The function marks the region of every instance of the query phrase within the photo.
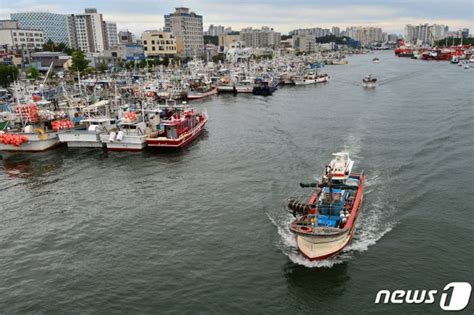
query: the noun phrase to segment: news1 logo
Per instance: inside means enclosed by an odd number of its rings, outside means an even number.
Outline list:
[[[436,290],[395,290],[392,292],[388,290],[381,290],[376,294],[375,304],[383,303],[386,304],[431,304],[435,302],[438,291]],[[469,282],[451,282],[444,287],[439,300],[439,305],[442,310],[449,311],[461,311],[469,304],[472,288]]]

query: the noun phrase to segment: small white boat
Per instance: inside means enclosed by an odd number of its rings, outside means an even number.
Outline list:
[[[311,72],[301,77],[297,77],[293,80],[295,85],[308,85],[316,83],[317,77],[317,75],[316,74]]]
[[[377,80],[373,75],[369,73],[362,81],[362,86],[366,88],[375,88],[377,85]]]

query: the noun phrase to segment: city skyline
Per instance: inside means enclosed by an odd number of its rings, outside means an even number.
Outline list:
[[[461,28],[474,29],[472,18],[472,5],[470,1],[460,0],[451,2],[448,9],[443,1],[419,1],[415,3],[402,1],[388,3],[378,0],[359,1],[358,5],[346,0],[337,0],[329,2],[301,0],[291,1],[276,0],[270,1],[266,0],[240,1],[238,5],[207,0],[201,1],[196,0],[176,1],[127,0],[118,2],[110,0],[92,1],[88,0],[71,3],[60,3],[50,0],[24,0],[13,3],[9,3],[3,7],[0,13],[0,19],[10,19],[10,13],[41,11],[55,13],[78,13],[83,12],[84,8],[91,7],[95,8],[102,13],[107,21],[116,22],[119,30],[127,29],[137,35],[146,30],[163,28],[164,24],[163,15],[173,12],[175,7],[184,6],[203,16],[204,31],[212,24],[230,27],[236,30],[250,26],[254,27],[269,26],[284,34],[296,28],[306,28],[319,27],[330,28],[337,25],[341,30],[351,26],[370,26],[381,27],[384,32],[402,34],[406,24],[422,24],[426,23],[448,25],[452,31]]]

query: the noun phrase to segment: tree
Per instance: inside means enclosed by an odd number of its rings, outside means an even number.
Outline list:
[[[103,62],[99,64],[97,68],[101,73],[105,73],[108,69],[108,67],[106,63]]]
[[[30,65],[27,70],[26,72],[27,76],[29,79],[36,80],[39,76],[39,72],[36,68],[31,65]]]
[[[19,71],[17,67],[13,65],[1,65],[0,63],[0,85],[4,87],[7,87],[18,78]]]
[[[88,67],[89,61],[85,59],[85,54],[81,51],[74,51],[72,54],[72,61],[71,70],[75,72],[78,72],[83,73]]]

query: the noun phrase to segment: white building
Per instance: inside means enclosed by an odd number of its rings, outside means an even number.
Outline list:
[[[27,29],[19,27],[16,21],[6,20],[0,22],[0,47],[5,45],[12,49],[41,49],[44,43],[44,32],[40,30]]]
[[[292,38],[293,41],[292,46],[293,48],[298,50],[302,52],[306,52],[308,53],[315,52],[316,48],[316,40],[314,35],[307,33],[302,33],[304,34],[293,35]]]
[[[215,26],[212,24],[211,24],[208,29],[208,31],[204,33],[204,35],[211,36],[218,36],[226,33],[225,27],[221,25]]]
[[[110,48],[118,45],[118,41],[117,24],[113,22],[104,22],[105,24],[105,32],[107,41],[107,45],[109,49]]]
[[[240,40],[246,43],[246,47],[262,48],[271,47],[275,48],[279,46],[281,39],[281,35],[279,32],[275,32],[273,28],[270,28],[265,26],[260,29],[254,29],[251,27],[242,29],[240,33]]]
[[[407,24],[404,29],[404,38],[405,42],[414,43],[415,43],[415,26],[411,25],[412,24]]]
[[[74,35],[71,46],[84,52],[101,52],[107,49],[108,44],[107,41],[102,14],[98,13],[96,9],[85,9],[85,13],[71,15],[70,20],[70,30]]]
[[[375,27],[359,27],[361,26],[354,27],[354,26],[348,29],[348,36],[355,40],[360,41],[362,45],[367,46],[375,42],[382,42],[383,40],[383,32],[381,28]]]
[[[203,27],[203,20],[202,16],[188,10],[188,8],[180,7],[175,9],[175,12],[164,16],[165,22],[164,32],[170,32],[174,35],[176,42],[176,46],[178,55],[185,58],[188,58],[196,56],[201,56],[204,52]]]

